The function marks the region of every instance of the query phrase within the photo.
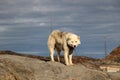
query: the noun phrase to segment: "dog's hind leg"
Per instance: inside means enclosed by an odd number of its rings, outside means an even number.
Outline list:
[[[57,49],[57,54],[58,52],[57,57],[59,63],[60,61],[60,54],[61,50]]]
[[[54,61],[54,56],[55,44],[55,39],[54,38],[50,36],[48,40],[48,48],[50,52],[51,61],[54,62],[55,60]]]
[[[54,62],[55,61],[54,58],[54,48],[49,48],[50,52],[51,61]]]
[[[50,48],[50,53],[51,61],[54,62],[55,61],[54,58],[54,49]]]
[[[52,62],[56,61],[54,59],[54,53],[55,47],[54,43],[50,44],[49,44],[48,48],[49,48],[51,60]]]

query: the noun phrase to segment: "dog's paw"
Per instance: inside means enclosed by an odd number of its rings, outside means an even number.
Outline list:
[[[73,66],[75,64],[71,63],[73,64],[66,64],[66,66]]]
[[[74,63],[70,64],[71,66],[75,64],[72,64]]]
[[[55,63],[55,61],[50,61],[51,63]]]

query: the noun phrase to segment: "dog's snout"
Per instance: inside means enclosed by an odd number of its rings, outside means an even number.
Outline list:
[[[74,49],[76,46],[77,45],[74,45]]]

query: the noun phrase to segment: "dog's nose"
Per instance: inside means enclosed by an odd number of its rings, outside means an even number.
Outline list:
[[[74,45],[74,49],[76,46],[77,45]]]

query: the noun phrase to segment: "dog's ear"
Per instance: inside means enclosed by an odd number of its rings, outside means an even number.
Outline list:
[[[80,36],[78,36],[79,41],[80,40]]]

